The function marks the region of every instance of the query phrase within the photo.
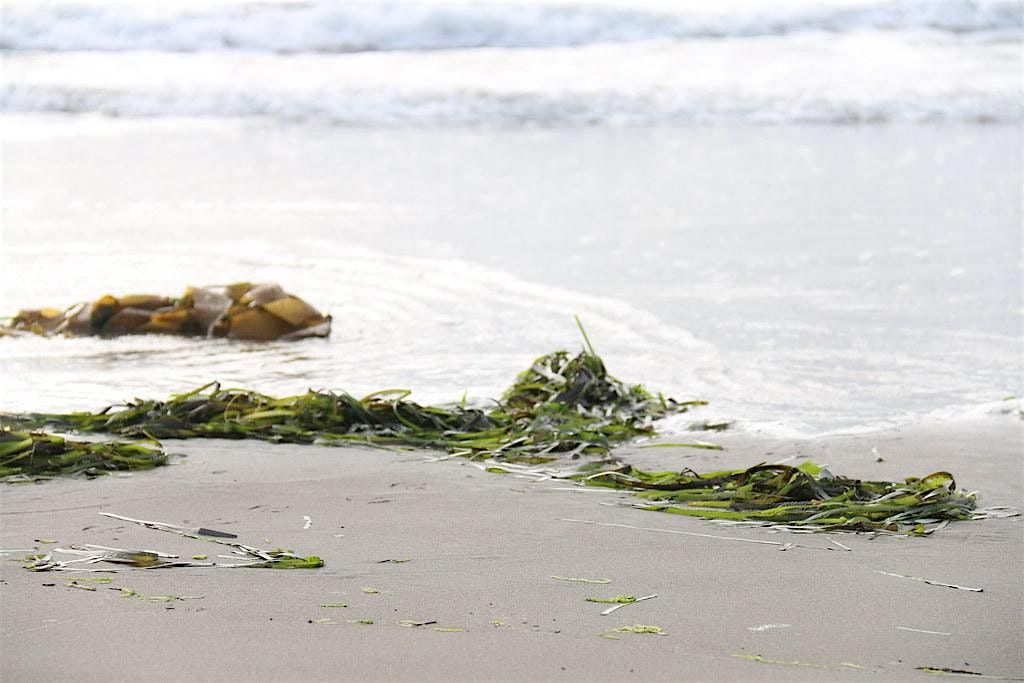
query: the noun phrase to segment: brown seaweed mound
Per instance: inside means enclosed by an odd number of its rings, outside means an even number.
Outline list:
[[[331,319],[297,296],[288,293],[275,283],[254,284],[245,282],[221,286],[189,287],[179,299],[148,294],[134,294],[117,297],[107,294],[92,302],[83,302],[62,310],[51,308],[20,311],[6,327],[0,327],[0,336],[29,333],[45,336],[115,336],[151,333],[215,337],[260,341],[330,336]]]

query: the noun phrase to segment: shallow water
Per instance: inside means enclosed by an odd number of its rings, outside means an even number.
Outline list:
[[[711,400],[699,417],[737,418],[746,429],[812,434],[1013,408],[1001,399],[1022,394],[1021,191],[1020,132],[1015,126],[730,126],[647,128],[393,130],[208,120],[123,121],[79,116],[5,116],[0,310],[71,303],[107,292],[177,293],[187,285],[273,279],[335,317],[331,339],[269,344],[148,337],[116,339],[7,339],[0,342],[3,383],[0,410],[92,409],[131,396],[161,396],[215,380],[280,393],[327,387],[359,393],[397,386],[413,388],[420,402],[493,399],[533,357],[558,347],[580,347],[573,316],[578,313],[613,373],[670,395]]]

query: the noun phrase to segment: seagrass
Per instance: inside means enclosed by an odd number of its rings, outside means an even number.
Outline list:
[[[95,412],[56,414],[0,415],[0,424],[25,429],[54,428],[138,438],[251,438],[276,442],[329,444],[355,443],[447,449],[457,455],[539,463],[567,455],[606,454],[616,444],[643,435],[654,435],[654,421],[669,414],[683,412],[704,401],[680,402],[651,394],[638,385],[628,385],[609,375],[601,359],[588,351],[572,356],[563,350],[539,357],[524,371],[491,410],[453,406],[423,406],[407,399],[409,390],[383,390],[358,399],[345,392],[315,391],[279,398],[246,389],[225,388],[214,382],[164,400],[136,399]]]
[[[644,471],[607,458],[613,446],[643,436],[655,435],[655,421],[706,402],[672,400],[610,376],[584,334],[588,348],[574,356],[563,350],[538,357],[488,411],[459,405],[425,407],[408,399],[409,390],[383,390],[358,399],[345,392],[311,391],[294,396],[274,397],[247,389],[225,388],[214,382],[164,400],[137,399],[91,413],[0,415],[7,447],[27,430],[45,427],[146,439],[183,438],[260,439],[275,442],[333,445],[353,444],[443,449],[456,456],[517,465],[487,466],[488,471],[507,473],[512,466],[547,478],[549,472],[528,467],[587,456],[599,456],[565,475],[584,485],[623,489],[643,501],[630,504],[644,509],[732,522],[774,525],[794,530],[879,530],[924,535],[951,521],[973,519],[1005,513],[976,510],[975,494],[958,491],[953,476],[945,471],[897,482],[859,480],[835,475],[811,462],[798,467],[763,463],[750,468],[705,473]],[[24,460],[23,450],[1,461],[7,468],[33,467],[34,476],[51,476],[101,468],[154,466],[165,459],[134,443],[74,445],[66,458]],[[32,435],[35,450],[48,448],[47,435]],[[98,465],[82,458],[95,453],[110,453]],[[711,449],[715,445],[698,442],[676,445]],[[28,470],[8,470],[7,474],[28,474]]]
[[[882,530],[924,535],[944,522],[973,519],[978,516],[974,494],[958,490],[952,474],[942,471],[897,482],[864,480],[835,475],[815,463],[806,462],[797,467],[781,464],[761,464],[744,469],[699,473],[688,469],[681,472],[649,472],[624,464],[579,474],[577,478],[587,485],[631,490],[638,497],[652,502],[636,504],[643,509],[719,520],[759,522],[797,529],[803,527],[859,531]]]
[[[0,428],[0,481],[14,482],[29,481],[56,476],[69,476],[82,475],[92,477],[116,471],[143,470],[166,464],[168,455],[158,448],[153,448],[137,443],[111,442],[98,443],[68,440],[60,436],[34,432],[18,431]]]

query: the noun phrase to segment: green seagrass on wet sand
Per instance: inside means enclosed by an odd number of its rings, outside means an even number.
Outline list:
[[[613,445],[639,436],[655,434],[653,421],[669,414],[683,412],[703,401],[680,402],[652,395],[638,385],[628,385],[609,375],[599,357],[586,351],[574,357],[562,350],[538,358],[505,393],[494,409],[487,411],[459,406],[429,407],[407,400],[409,390],[385,390],[357,399],[344,392],[309,391],[304,394],[279,398],[244,389],[223,388],[215,382],[163,401],[138,399],[94,413],[0,415],[0,422],[24,428],[47,427],[148,438],[253,438],[276,442],[335,444],[352,442],[379,445],[443,448],[461,456],[497,458],[534,464],[582,454],[607,454]]]
[[[250,390],[223,388],[215,382],[163,401],[137,399],[93,413],[0,415],[0,426],[5,426],[0,474],[17,477],[39,477],[90,471],[85,456],[105,452],[103,468],[162,465],[167,456],[135,444],[66,444],[67,453],[50,458],[36,457],[59,438],[23,431],[45,427],[139,438],[251,438],[274,442],[418,447],[444,449],[456,456],[535,466],[587,456],[607,456],[615,445],[655,433],[654,422],[670,414],[684,412],[704,401],[677,402],[611,377],[587,340],[588,349],[574,356],[560,350],[537,358],[490,410],[453,406],[423,406],[408,400],[408,390],[385,390],[357,399],[344,392],[309,391],[296,396],[273,397]],[[623,489],[646,501],[632,504],[644,509],[740,523],[766,524],[801,530],[881,530],[922,535],[951,521],[981,518],[1001,513],[976,510],[975,495],[958,491],[952,474],[940,472],[902,482],[864,481],[834,475],[810,462],[797,467],[778,464],[701,474],[688,469],[680,472],[648,472],[604,458],[569,472],[541,472],[546,475],[575,479],[583,485]]]
[[[112,442],[106,443],[93,443],[69,440],[55,435],[0,429],[0,480],[9,482],[30,481],[57,476],[70,476],[81,475],[91,477],[116,471],[143,470],[166,464],[167,456],[162,450],[137,443]]]
[[[701,474],[688,469],[681,472],[646,472],[624,464],[614,467],[600,466],[597,471],[576,476],[585,484],[632,490],[637,497],[651,500],[635,506],[644,509],[719,520],[742,521],[783,526],[793,529],[839,529],[855,531],[883,530],[923,535],[950,521],[975,519],[988,514],[976,511],[975,494],[958,491],[953,476],[947,472],[936,472],[921,478],[908,478],[904,482],[868,481],[833,475],[827,470],[809,461],[797,467],[780,464],[763,464],[741,470],[718,471]]]

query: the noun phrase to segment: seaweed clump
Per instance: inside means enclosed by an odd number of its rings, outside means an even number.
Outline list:
[[[116,336],[151,333],[190,336],[224,337],[255,341],[330,336],[331,316],[325,316],[299,297],[285,292],[278,284],[256,284],[244,282],[222,286],[190,287],[178,298],[147,294],[134,294],[117,297],[107,294],[92,302],[78,303],[66,309],[46,308],[20,311],[7,326],[0,327],[0,337],[26,333],[44,336]]]
[[[22,481],[34,481],[62,475],[67,476],[83,475],[91,478],[115,471],[144,470],[166,464],[168,455],[161,450],[136,443],[92,443],[68,440],[57,435],[0,429],[0,481],[11,483]]]
[[[907,478],[904,482],[868,481],[837,476],[810,461],[797,467],[780,464],[761,464],[745,469],[699,474],[690,470],[679,472],[647,472],[626,465],[578,475],[578,479],[588,485],[632,490],[635,495],[654,502],[637,505],[643,509],[728,521],[746,521],[792,528],[835,529],[854,531],[886,530],[921,535],[928,533],[944,522],[977,518],[975,495],[958,491],[954,478],[949,472],[936,472],[922,478]]]
[[[626,384],[608,374],[600,358],[586,350],[574,357],[562,350],[537,358],[490,411],[460,406],[423,406],[408,400],[408,390],[386,390],[357,399],[344,392],[310,391],[296,396],[276,397],[245,389],[223,388],[215,382],[165,400],[134,400],[96,412],[0,416],[0,422],[27,428],[50,427],[139,438],[254,438],[273,442],[335,444],[351,443],[448,449],[455,455],[537,463],[580,454],[607,454],[614,444],[654,432],[654,420],[705,402],[679,402],[650,394],[640,386]]]
[[[0,425],[21,429],[51,427],[135,438],[254,438],[273,442],[423,447],[444,449],[453,455],[534,465],[586,455],[606,456],[614,446],[637,437],[654,435],[654,422],[670,414],[684,412],[704,401],[677,402],[613,378],[588,342],[587,349],[574,356],[562,350],[539,357],[521,374],[491,410],[453,406],[423,406],[408,400],[408,390],[385,390],[357,399],[344,392],[309,391],[296,396],[276,397],[212,383],[162,401],[137,399],[93,413],[0,415]],[[924,536],[950,521],[999,516],[997,509],[976,510],[974,494],[958,491],[952,474],[940,472],[902,482],[868,481],[838,476],[817,465],[760,464],[746,469],[711,472],[651,472],[602,458],[571,473],[556,473],[588,485],[625,490],[645,501],[632,504],[643,509],[746,524],[770,525],[795,530],[890,531]],[[41,434],[5,431],[0,442],[0,474],[41,476],[118,467],[140,467],[163,463],[163,454],[134,444],[77,444]],[[551,472],[517,465],[523,471],[549,476]],[[84,455],[106,454],[95,464]]]
[[[528,369],[519,374],[515,383],[504,393],[497,409],[487,415],[497,423],[504,425],[509,438],[505,443],[506,447],[517,441],[538,447],[533,449],[540,453],[607,454],[613,445],[639,437],[655,435],[654,422],[671,414],[685,412],[694,406],[707,405],[699,400],[683,402],[650,393],[642,386],[624,383],[608,373],[601,358],[590,349],[573,356],[563,350],[538,357]]]

